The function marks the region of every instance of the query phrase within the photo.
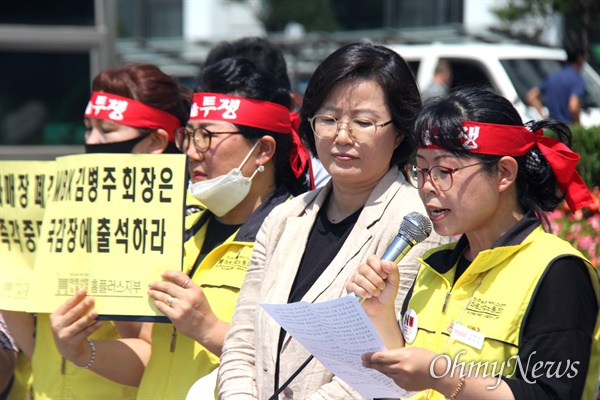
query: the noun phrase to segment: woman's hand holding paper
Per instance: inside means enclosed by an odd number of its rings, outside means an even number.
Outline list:
[[[50,316],[51,325],[57,349],[64,358],[79,366],[87,365],[91,356],[91,350],[86,338],[101,327],[102,321],[95,321],[98,315],[96,310],[92,309],[94,302],[93,297],[86,297],[87,289],[81,288],[54,312]]]

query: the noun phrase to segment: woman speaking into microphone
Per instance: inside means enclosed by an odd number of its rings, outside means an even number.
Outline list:
[[[600,359],[600,322],[598,318],[599,288],[598,273],[578,250],[550,233],[546,212],[551,212],[564,200],[573,211],[592,202],[592,197],[575,168],[579,157],[566,146],[572,137],[568,127],[556,121],[544,120],[523,124],[519,114],[508,100],[490,91],[469,88],[426,104],[417,119],[412,134],[413,142],[419,146],[415,164],[406,167],[409,180],[418,190],[436,232],[446,235],[461,235],[458,241],[430,252],[423,257],[418,275],[404,305],[400,325],[396,321],[393,299],[397,290],[398,275],[393,266],[374,257],[361,267],[347,287],[359,296],[370,297],[362,304],[390,350],[363,356],[363,364],[387,375],[407,391],[421,391],[411,399],[594,399],[597,394]],[[559,139],[544,137],[544,130],[553,131]]]

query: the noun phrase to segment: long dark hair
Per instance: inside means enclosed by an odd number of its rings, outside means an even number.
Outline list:
[[[426,130],[435,131],[435,135],[427,135],[429,141],[458,157],[473,157],[484,163],[484,167],[487,172],[495,171],[501,156],[474,154],[465,149],[459,139],[459,132],[462,132],[462,122],[466,120],[471,121],[497,124],[523,126],[521,117],[510,101],[492,91],[478,88],[465,88],[452,93],[445,98],[438,98],[427,101],[416,119],[409,139],[414,146],[425,145]],[[535,146],[524,156],[514,157],[518,164],[518,172],[516,180],[517,199],[519,205],[524,212],[533,211],[543,223],[545,228],[549,230],[549,222],[544,212],[554,211],[564,198],[560,193],[555,175],[541,152]],[[546,119],[525,124],[532,132],[541,129],[553,131],[558,139],[570,147],[571,143],[571,132],[566,125],[557,121]]]
[[[310,79],[304,96],[300,115],[302,120],[299,131],[303,141],[313,156],[317,156],[314,136],[308,118],[314,116],[332,89],[340,83],[357,79],[372,80],[379,84],[384,93],[386,103],[390,111],[394,126],[397,132],[408,135],[413,120],[421,105],[421,97],[413,74],[405,60],[397,53],[387,47],[360,42],[346,45],[337,50],[327,57],[317,68]],[[395,165],[402,167],[413,153],[415,149],[405,139],[395,150],[390,161],[390,166]]]
[[[282,105],[289,109],[291,105],[291,98],[288,90],[281,87],[273,75],[266,71],[259,69],[251,62],[245,59],[227,58],[206,67],[201,71],[195,91],[227,94],[247,98],[267,101]],[[310,187],[305,173],[296,178],[290,166],[290,151],[292,143],[291,134],[282,134],[266,130],[244,126],[235,124],[246,139],[259,139],[266,135],[273,137],[276,142],[276,150],[274,158],[277,185],[285,185],[292,194],[297,195],[307,191]],[[268,119],[268,114],[263,117]]]

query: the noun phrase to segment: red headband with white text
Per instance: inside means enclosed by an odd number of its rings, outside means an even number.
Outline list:
[[[575,210],[590,204],[593,200],[585,183],[576,170],[576,166],[579,160],[580,156],[567,147],[564,143],[552,138],[544,137],[542,128],[533,132],[522,126],[505,125],[466,121],[462,121],[463,130],[459,137],[464,147],[471,153],[502,156],[522,156],[527,154],[535,145],[548,161],[560,188],[570,209]],[[426,145],[422,148],[439,148],[426,139]]]
[[[308,164],[310,168],[310,156],[307,150],[303,145],[297,131],[299,124],[299,119],[297,113],[291,113],[287,107],[271,102],[217,93],[201,93],[195,93],[190,115],[190,121],[201,120],[224,121],[239,125],[266,130],[282,134],[292,134],[292,143],[290,154],[290,165],[297,179],[305,170]],[[312,187],[312,171],[310,171],[311,181]]]
[[[84,118],[94,118],[112,121],[127,126],[138,128],[163,129],[168,132],[170,142],[174,142],[174,132],[177,127],[181,126],[181,123],[177,117],[165,111],[147,105],[132,99],[105,92],[93,92],[84,113]]]

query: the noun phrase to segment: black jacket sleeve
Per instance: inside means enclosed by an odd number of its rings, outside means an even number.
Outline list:
[[[574,257],[564,257],[554,261],[539,284],[524,321],[521,330],[521,341],[519,351],[519,362],[513,379],[503,378],[512,391],[515,399],[581,399],[590,360],[593,332],[598,314],[598,303],[591,282],[589,273],[583,261]]]

